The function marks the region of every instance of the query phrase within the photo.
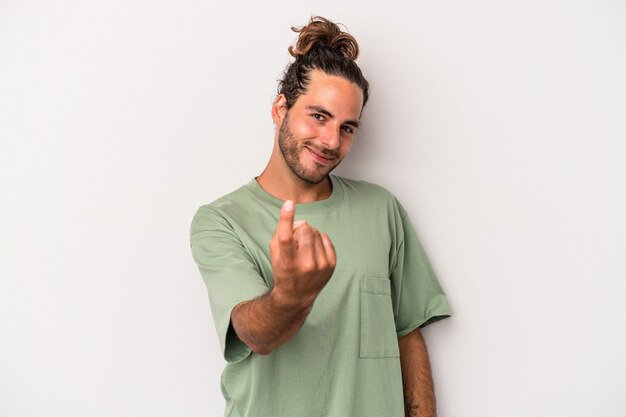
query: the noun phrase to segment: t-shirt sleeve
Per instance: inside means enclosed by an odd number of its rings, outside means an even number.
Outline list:
[[[418,327],[422,327],[450,316],[450,313],[446,297],[407,215],[403,208],[398,203],[396,235],[397,243],[397,250],[393,259],[391,272],[392,294],[396,324],[396,329],[398,337],[404,336]]]
[[[257,298],[267,292],[268,288],[232,226],[224,216],[209,206],[202,206],[195,215],[191,227],[191,248],[193,257],[198,266],[208,292],[212,315],[218,334],[219,341],[225,360],[229,362],[237,362],[248,356],[251,352],[250,348],[239,339],[231,327],[230,319],[232,310],[239,303]]]

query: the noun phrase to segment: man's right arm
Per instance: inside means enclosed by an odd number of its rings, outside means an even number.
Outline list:
[[[270,248],[274,287],[266,294],[256,299],[238,304],[231,313],[231,323],[236,334],[253,352],[264,355],[268,354],[295,336],[305,321],[317,296],[332,276],[336,263],[336,256],[332,243],[327,235],[318,231],[305,222],[294,223],[295,205],[292,201],[286,201],[281,210],[278,225],[270,244]]]

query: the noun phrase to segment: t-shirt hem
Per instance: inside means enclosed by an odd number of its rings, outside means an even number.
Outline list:
[[[228,312],[228,324],[223,335],[223,358],[229,363],[236,363],[248,357],[252,352],[249,346],[242,341],[236,333],[233,327],[231,317],[233,309],[238,305],[244,302],[254,300],[262,296],[266,293],[267,289],[262,293],[248,292],[230,301],[229,308],[225,308]]]
[[[225,347],[223,355],[225,360],[229,363],[235,363],[240,361],[244,359],[252,353],[252,351],[237,335],[234,329],[230,323],[227,331],[225,341]]]
[[[437,313],[430,316],[427,319],[413,322],[413,323],[402,330],[397,332],[397,337],[399,338],[404,336],[408,334],[414,330],[418,328],[422,328],[428,325],[432,324],[436,322],[450,317],[452,315],[448,312],[440,312],[442,313]]]

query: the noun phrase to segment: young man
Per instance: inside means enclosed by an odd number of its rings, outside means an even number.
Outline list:
[[[301,29],[296,47],[288,50],[296,58],[286,71],[270,114],[276,126],[273,152],[263,173],[243,187],[199,209],[193,221],[191,231],[192,252],[206,283],[226,367],[222,376],[222,390],[226,400],[226,417],[360,416],[369,417],[435,416],[435,399],[427,352],[419,328],[449,315],[446,300],[402,206],[389,192],[373,184],[345,179],[330,174],[350,150],[368,94],[368,84],[354,61],[359,53],[355,39],[324,18],[316,17]]]

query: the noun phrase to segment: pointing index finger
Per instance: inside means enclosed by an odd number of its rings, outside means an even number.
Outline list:
[[[276,230],[276,234],[280,248],[281,255],[285,255],[292,258],[294,249],[293,245],[293,226],[295,214],[295,206],[294,201],[288,200],[283,203],[280,213],[278,224]]]

